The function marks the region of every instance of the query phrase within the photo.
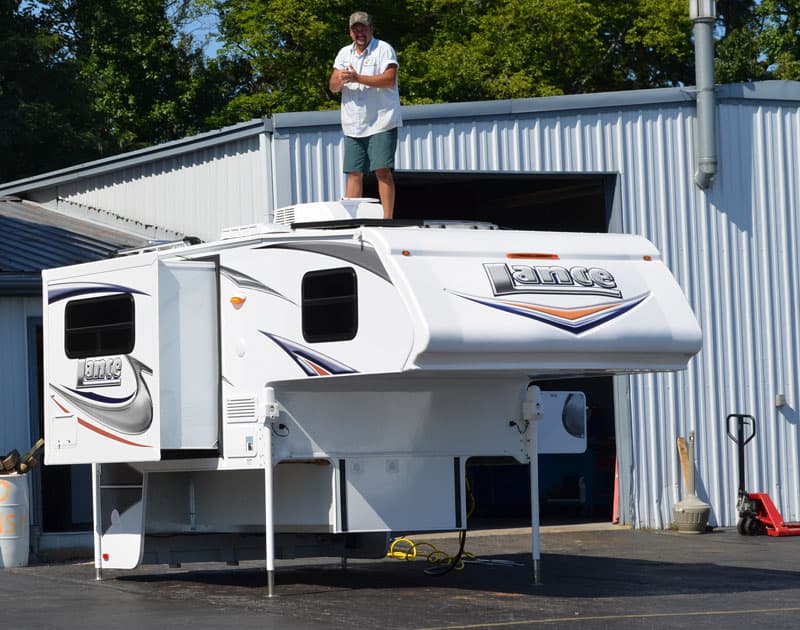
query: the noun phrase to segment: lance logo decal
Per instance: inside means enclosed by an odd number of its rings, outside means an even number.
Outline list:
[[[595,295],[618,298],[622,298],[622,294],[613,275],[605,269],[598,267],[573,266],[569,268],[557,265],[533,265],[497,263],[484,263],[494,296],[529,294]]]
[[[150,391],[141,373],[153,374],[151,369],[131,356],[123,357],[129,364],[135,379],[135,391],[122,397],[104,395],[94,392],[59,386],[51,384],[50,386],[63,400],[94,421],[120,433],[131,435],[143,434],[151,426],[153,419],[153,403]],[[95,427],[85,420],[79,423],[104,436],[137,446],[147,446],[142,444],[134,444]],[[64,412],[69,410],[57,401],[53,394],[53,400]]]

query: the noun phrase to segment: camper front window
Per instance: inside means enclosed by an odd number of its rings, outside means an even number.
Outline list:
[[[302,282],[302,327],[304,339],[309,342],[343,341],[353,339],[356,335],[358,326],[357,277],[353,268],[339,268],[308,272],[304,276]]]
[[[75,300],[67,303],[65,309],[65,330],[64,334],[66,355],[70,358],[77,359],[95,356],[102,356],[118,354],[128,354],[133,351],[135,339],[134,300],[130,294],[115,295]]]

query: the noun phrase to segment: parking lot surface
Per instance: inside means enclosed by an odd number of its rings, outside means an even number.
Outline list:
[[[285,628],[289,629],[352,628],[454,629],[459,628],[667,628],[798,627],[800,623],[800,538],[743,537],[729,529],[698,535],[633,530],[610,525],[542,528],[542,585],[531,584],[530,529],[470,531],[465,548],[475,556],[463,569],[440,576],[427,575],[424,560],[349,561],[345,570],[336,559],[278,562],[275,597],[267,598],[266,576],[259,562],[232,568],[222,564],[185,565],[179,569],[148,565],[132,572],[106,571],[101,582],[96,581],[93,563],[84,561],[42,564],[0,571],[0,594],[4,619],[16,628],[57,629],[132,628]],[[429,541],[453,554],[458,547],[456,536],[415,536],[414,541]]]

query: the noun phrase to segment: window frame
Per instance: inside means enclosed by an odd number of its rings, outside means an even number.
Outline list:
[[[328,269],[314,270],[305,273],[301,281],[301,327],[304,340],[310,343],[322,343],[351,340],[356,337],[359,325],[358,316],[358,275],[353,267],[339,267]],[[308,283],[326,277],[324,276],[347,275],[347,280],[352,283],[352,292],[330,295],[308,296]],[[327,330],[322,329],[318,324],[323,316],[316,312],[328,306],[332,308],[340,308],[350,305],[348,326],[341,325]],[[337,315],[342,319],[342,312]]]
[[[135,301],[133,295],[129,293],[121,293],[110,295],[70,300],[65,304],[63,330],[64,334],[64,348],[66,356],[71,359],[83,359],[93,357],[115,355],[126,355],[131,353],[135,347],[136,335]],[[119,303],[124,301],[130,317],[126,320],[114,321],[110,323],[99,323],[90,321],[88,325],[69,327],[70,316],[81,315],[70,312],[80,308],[102,307],[104,303]],[[77,348],[69,342],[76,336],[94,334],[93,349],[83,348],[86,344],[79,344]],[[117,343],[108,343],[108,337],[112,334],[125,333],[125,344]]]

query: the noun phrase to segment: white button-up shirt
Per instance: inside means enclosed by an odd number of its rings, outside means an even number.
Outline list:
[[[396,80],[394,86],[389,88],[376,88],[353,82],[344,84],[342,92],[341,121],[344,135],[352,137],[364,137],[402,126],[398,86]],[[343,70],[352,66],[357,74],[376,76],[381,74],[391,65],[399,66],[396,54],[392,46],[385,42],[373,37],[364,52],[359,55],[355,44],[343,47],[336,56],[334,63],[334,69]]]

